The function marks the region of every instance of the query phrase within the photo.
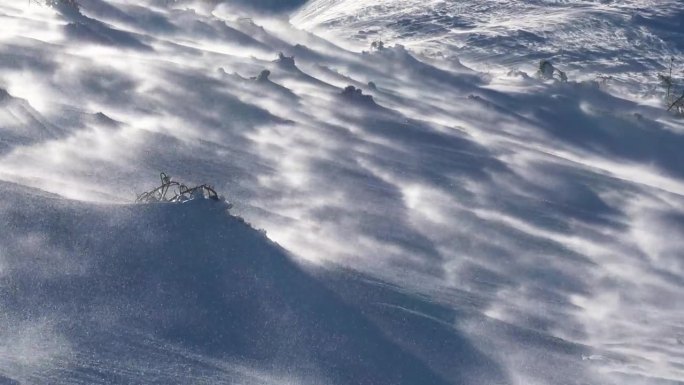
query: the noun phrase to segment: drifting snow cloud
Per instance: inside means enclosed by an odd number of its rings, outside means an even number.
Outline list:
[[[206,269],[188,277],[179,273],[120,282],[105,280],[121,297],[94,296],[104,303],[89,304],[84,325],[125,325],[102,339],[156,354],[155,368],[145,368],[115,351],[103,358],[112,367],[96,368],[109,373],[121,366],[136,373],[168,369],[168,379],[183,375],[175,366],[189,367],[188,382],[211,383],[225,376],[250,382],[320,383],[322,378],[344,381],[336,359],[355,369],[355,351],[378,359],[346,384],[392,372],[377,358],[389,353],[394,367],[406,369],[404,381],[423,375],[435,381],[481,383],[559,383],[568,378],[615,383],[682,379],[681,354],[677,353],[683,309],[675,304],[682,291],[681,234],[683,213],[682,123],[661,111],[581,83],[557,84],[529,77],[479,73],[460,64],[424,58],[397,44],[358,54],[274,18],[258,15],[253,20],[239,19],[230,6],[210,2],[148,3],[82,1],[82,15],[58,17],[40,6],[28,18],[25,4],[1,5],[0,12],[17,30],[1,36],[0,85],[9,92],[0,101],[0,179],[82,201],[129,203],[164,171],[187,182],[211,183],[233,201],[239,213],[300,260],[362,272],[369,286],[335,276],[331,284],[355,309],[299,271],[286,254],[261,238],[245,245],[230,237],[239,227],[227,216],[188,229],[173,221],[179,239],[164,232],[168,214],[155,207],[104,206],[103,213],[82,202],[58,203],[38,232],[29,231],[38,224],[12,216],[17,236],[2,236],[0,275],[4,285],[19,269],[45,281],[57,279],[69,289],[80,276],[92,289],[114,261],[127,275],[137,259],[196,256],[181,237],[191,233],[203,240],[210,263],[152,260],[157,269]],[[44,322],[7,321],[16,329],[0,350],[15,365],[33,342],[30,330],[37,330],[58,357],[62,337],[88,358],[101,354],[88,343],[59,333],[71,310],[59,309]],[[236,243],[245,258],[255,245],[288,274],[285,278],[249,259],[245,266],[223,265],[219,276],[205,275],[234,253]],[[193,351],[212,342],[219,353],[269,362],[271,371]],[[139,328],[163,332],[136,345],[139,324],[120,321],[128,318],[153,322]],[[278,13],[301,5],[295,2],[251,4]],[[241,339],[228,326],[235,326],[264,345],[229,345]],[[69,21],[86,25],[74,36],[57,27]],[[49,34],[28,33],[36,19],[47,22]],[[343,94],[348,85],[360,90],[368,99]],[[349,337],[344,320],[366,332]],[[253,311],[252,318],[233,317],[235,308]],[[67,363],[85,368],[96,364],[75,358]],[[18,201],[18,185],[3,185]],[[194,359],[212,368],[205,371],[189,364]],[[291,283],[305,282],[288,298]],[[116,238],[121,227],[133,240]],[[82,218],[84,222],[60,222],[60,218]],[[200,237],[209,230],[218,240]],[[308,314],[307,305],[325,315]],[[320,290],[322,300],[306,295]],[[13,371],[0,375],[24,379]],[[52,238],[73,231],[73,238]],[[397,284],[402,290],[380,290]],[[178,347],[168,340],[194,345]],[[290,347],[300,356],[287,357]],[[36,218],[46,212],[31,209]],[[239,232],[250,239],[256,232]]]

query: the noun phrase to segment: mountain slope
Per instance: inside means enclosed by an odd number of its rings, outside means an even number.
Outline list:
[[[3,182],[3,196],[14,204],[1,208],[4,252],[2,278],[3,339],[0,360],[3,376],[25,383],[235,383],[270,383],[274,382],[388,384],[427,382],[447,383],[418,359],[400,349],[358,310],[362,303],[349,306],[314,277],[291,262],[287,253],[248,225],[224,212],[221,204],[210,200],[175,204],[128,205],[118,206],[88,205],[40,195]],[[467,354],[469,347],[445,341],[451,347]],[[399,300],[381,296],[388,304]]]
[[[450,40],[391,39],[384,49],[344,49],[369,43],[339,37],[356,26],[343,21],[323,37],[297,28],[324,24],[320,15],[354,15],[349,2],[309,3],[294,14],[292,22],[232,7],[228,2],[83,0],[80,7],[44,7],[21,2],[1,4],[0,87],[7,91],[0,102],[0,177],[3,200],[0,206],[0,302],[5,328],[0,333],[0,383],[229,383],[672,384],[684,380],[681,234],[684,230],[683,124],[654,98],[638,91],[641,83],[576,81],[581,75],[570,67],[570,82],[545,81],[514,68],[485,72],[466,57],[474,52],[514,52],[480,41],[441,58],[429,49]],[[666,4],[641,19],[623,18],[638,2],[625,5],[565,2],[548,7],[565,15],[586,14],[644,37],[651,17],[671,50],[679,10]],[[161,170],[188,184],[209,182],[236,205],[232,212],[265,231],[268,238],[207,200],[178,204],[132,204],[137,193],[148,190]],[[399,11],[413,15],[406,29],[420,21],[421,7],[385,3],[383,12],[363,12],[356,21],[370,25],[386,17],[400,23]],[[616,78],[643,79],[657,66],[620,72],[616,63]],[[635,45],[627,55],[646,63],[657,52]],[[570,23],[549,26],[559,41],[569,41]],[[535,45],[521,44],[522,61],[537,64]],[[511,8],[489,1],[493,17]],[[586,55],[576,63],[588,69],[594,56]],[[535,18],[525,13],[515,22],[534,24]],[[532,15],[545,10],[532,4]]]

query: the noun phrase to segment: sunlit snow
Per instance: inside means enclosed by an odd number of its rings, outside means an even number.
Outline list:
[[[665,109],[657,77],[673,60],[675,78],[684,79],[684,8],[680,1],[400,1],[314,0],[308,1],[78,0],[80,10],[63,2],[53,7],[25,1],[0,1],[0,384],[676,384],[684,382],[684,120]],[[183,203],[135,204],[136,195],[155,187],[162,171],[190,185],[209,183],[235,206],[229,212],[215,201],[198,199]],[[534,72],[543,58],[567,73],[569,82],[539,79]],[[381,40],[385,48],[371,49],[372,42]]]

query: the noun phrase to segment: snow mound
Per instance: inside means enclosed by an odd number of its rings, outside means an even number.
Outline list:
[[[468,376],[486,370],[493,379],[504,376],[454,331],[424,317],[407,313],[399,324],[378,326],[367,317],[373,315],[388,322],[393,318],[382,315],[394,307],[437,307],[363,281],[353,275],[335,274],[325,279],[293,262],[289,254],[239,218],[228,215],[219,203],[209,200],[194,200],[181,205],[93,205],[47,197],[4,182],[0,184],[3,197],[13,205],[0,205],[0,243],[5,247],[0,258],[0,306],[3,328],[0,332],[0,373],[7,383],[139,383],[187,383],[199,380],[208,382],[384,384],[449,383],[442,376],[446,373]],[[442,361],[424,358],[448,352],[470,357],[455,374],[455,358],[442,357]],[[328,286],[340,286],[374,298],[343,299]],[[440,346],[429,346],[415,335],[432,331],[440,334]],[[418,341],[403,347],[411,339]]]

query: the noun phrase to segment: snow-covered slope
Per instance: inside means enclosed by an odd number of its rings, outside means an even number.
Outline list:
[[[3,183],[2,194],[13,205],[2,205],[3,280],[0,354],[1,383],[47,384],[52,383],[182,384],[193,383],[346,383],[365,384],[388,383],[449,383],[439,376],[438,370],[454,370],[433,361],[431,367],[421,360],[421,355],[402,351],[397,336],[418,341],[413,349],[425,348],[429,341],[416,335],[436,332],[438,323],[418,329],[421,316],[408,314],[398,325],[378,326],[368,320],[369,315],[384,321],[383,307],[419,306],[438,309],[420,299],[389,292],[351,276],[334,275],[323,281],[293,263],[285,251],[239,219],[227,215],[222,204],[209,200],[194,200],[184,204],[98,205],[73,202]],[[474,356],[457,374],[462,379],[479,366],[489,370],[488,361],[455,333],[445,333],[444,348]],[[381,308],[362,296],[349,305],[322,283],[336,277],[349,289],[371,294],[383,302]],[[416,336],[400,329],[413,326]],[[502,376],[494,370],[487,378]]]
[[[365,0],[312,0],[293,15],[293,23],[299,27],[313,29],[330,38],[344,37],[349,45],[355,47],[366,46],[375,40],[403,44],[427,55],[452,60],[457,58],[475,69],[496,74],[516,69],[528,71],[541,59],[552,60],[571,74],[573,78],[584,80],[606,79],[623,94],[652,95],[653,83],[657,84],[656,71],[664,71],[674,56],[681,67],[684,57],[684,8],[679,0],[635,0],[609,1],[567,0],[563,1],[501,0],[426,1],[410,0],[375,1]]]
[[[401,24],[396,12],[412,14],[411,26],[427,8],[386,2],[382,12],[365,12],[361,2],[311,2],[293,14],[292,24],[215,1],[80,0],[80,10],[66,5],[50,8],[26,2],[0,3],[0,204],[0,384],[74,383],[533,384],[668,384],[684,382],[684,123],[638,89],[659,65],[611,69],[619,82],[575,82],[581,72],[602,58],[588,53],[569,67],[570,83],[543,81],[513,68],[529,60],[531,69],[542,55],[533,45],[520,43],[525,50],[516,63],[503,46],[478,39],[439,58],[433,47],[443,50],[458,33],[437,39],[426,29],[413,37],[388,37],[388,48],[366,52],[344,49],[369,43],[343,39],[356,20],[366,28],[386,16]],[[563,2],[548,6],[549,12],[592,13],[595,22],[615,23],[641,39],[648,31],[644,19],[657,24],[668,51],[622,44],[639,63],[681,52],[674,39],[682,9],[664,3],[655,11],[645,2],[606,4]],[[132,204],[137,193],[151,189],[162,170],[187,183],[210,183],[236,205],[231,211],[267,234],[253,229],[212,200],[179,204]],[[583,45],[568,37],[570,23],[548,25],[554,41],[581,53]],[[461,49],[468,66],[487,54],[501,70],[479,72],[455,60]],[[492,18],[523,2],[485,3],[498,13],[482,13]],[[333,25],[324,38],[301,29]],[[642,18],[622,18],[630,9],[641,6]],[[517,22],[534,23],[534,17],[521,12]],[[466,22],[482,23],[475,13]],[[415,36],[431,37],[423,46]]]

